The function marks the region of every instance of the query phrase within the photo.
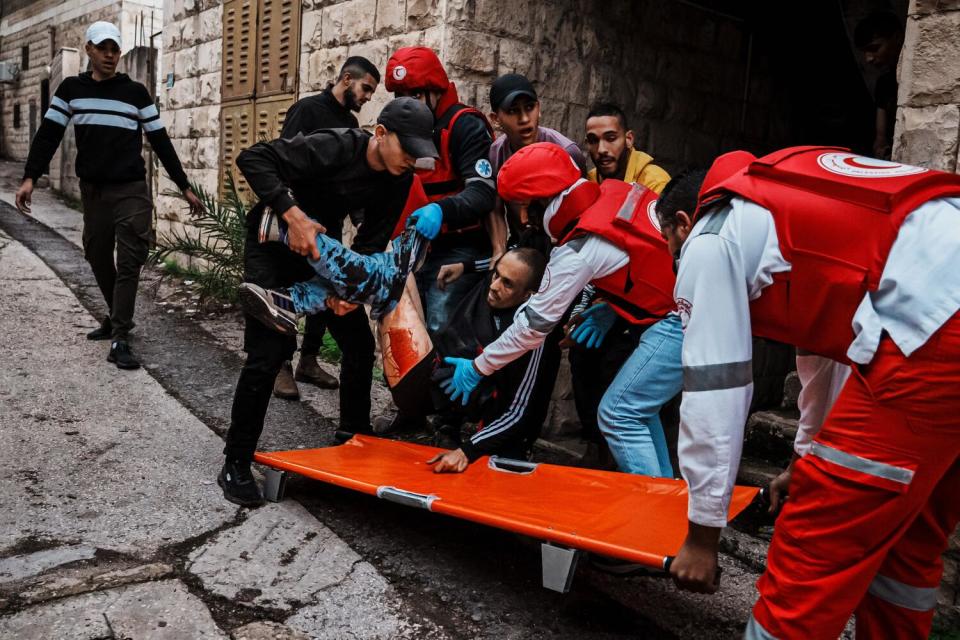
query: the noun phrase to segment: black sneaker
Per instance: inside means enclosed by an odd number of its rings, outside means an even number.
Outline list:
[[[218,485],[222,488],[224,496],[227,500],[238,505],[251,508],[259,507],[265,503],[262,493],[254,478],[250,467],[250,463],[238,460],[227,460],[217,478]]]
[[[112,325],[109,315],[103,319],[103,320],[98,328],[93,330],[86,334],[86,338],[89,340],[104,340],[112,338]]]
[[[410,416],[398,411],[394,412],[389,411],[373,418],[372,425],[373,434],[380,435],[395,434],[413,431],[421,430],[426,427],[426,418],[423,416]]]
[[[118,340],[113,342],[108,356],[107,361],[115,364],[120,369],[132,370],[140,367],[139,361],[134,357],[130,348],[127,342],[122,340]]]

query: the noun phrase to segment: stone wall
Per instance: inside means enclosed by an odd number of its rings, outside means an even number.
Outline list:
[[[338,2],[319,1],[304,9],[301,62],[301,96],[321,90],[348,55],[365,55],[382,69],[391,52],[402,45],[423,44],[436,49],[458,87],[462,100],[488,112],[488,85],[499,73],[522,72],[535,82],[542,101],[542,122],[579,141],[583,138],[585,117],[591,103],[601,98],[616,101],[626,109],[639,146],[671,170],[707,162],[720,152],[744,144],[761,149],[776,146],[778,120],[769,116],[774,98],[770,70],[761,56],[754,56],[746,114],[741,131],[748,36],[739,19],[711,14],[686,5],[651,1],[595,3],[582,0],[551,2],[505,2],[501,0],[345,0]],[[368,123],[390,96],[381,89],[363,113]]]
[[[957,172],[960,132],[960,20],[960,0],[910,0],[904,45],[898,69],[899,92],[898,97],[898,112],[893,154],[895,159],[912,164],[953,172]],[[938,624],[946,628],[960,628],[960,529],[951,540],[950,548],[944,556],[944,575],[938,598]]]
[[[913,0],[910,4],[905,36],[905,41],[898,72],[899,86],[897,123],[894,146],[894,156],[905,162],[948,171],[957,171],[958,138],[960,134],[960,36],[960,2],[945,0]]]
[[[161,116],[189,179],[211,193],[216,193],[219,176],[221,63],[222,51],[222,5],[220,0],[166,0],[164,9],[167,19],[163,31],[163,52],[160,65],[160,88],[158,94]],[[168,232],[171,226],[179,224],[185,209],[182,201],[160,195],[157,199],[157,232],[161,234]],[[162,167],[157,170],[156,193],[176,191],[176,187]],[[169,86],[166,79],[173,73],[173,85]]]
[[[149,42],[151,19],[155,31],[160,31],[163,23],[162,0],[73,0],[66,2],[59,0],[35,0],[4,16],[0,26],[0,31],[4,34],[0,48],[0,60],[20,62],[22,46],[29,46],[29,66],[13,85],[0,85],[0,124],[3,128],[3,155],[16,160],[25,160],[29,147],[31,130],[38,127],[42,116],[40,98],[40,82],[50,76],[50,66],[56,53],[63,47],[76,48],[80,51],[80,70],[86,69],[87,57],[83,50],[83,37],[86,29],[93,21],[104,20],[114,22],[120,28],[124,52],[131,50],[135,44]],[[13,111],[16,104],[20,105],[22,122],[20,127],[13,128]],[[32,103],[35,115],[33,123],[29,122]],[[51,82],[50,93],[51,97],[56,88]]]

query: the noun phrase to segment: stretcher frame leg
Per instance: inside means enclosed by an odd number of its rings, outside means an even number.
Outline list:
[[[280,502],[284,497],[287,479],[289,475],[288,472],[268,467],[265,471],[264,495],[265,499],[271,502]]]
[[[545,541],[541,545],[542,567],[542,587],[564,594],[570,591],[578,560],[582,552],[576,549],[569,548],[555,545]]]

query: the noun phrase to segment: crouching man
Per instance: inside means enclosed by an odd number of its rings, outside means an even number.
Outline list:
[[[599,185],[581,178],[580,170],[562,147],[549,143],[535,143],[518,150],[503,166],[498,176],[498,189],[503,200],[521,204],[521,223],[540,225],[557,245],[552,251],[542,288],[519,311],[511,327],[474,359],[456,359],[452,393],[469,396],[485,376],[489,376],[531,350],[539,349],[587,283],[593,283],[605,299],[581,314],[582,322],[572,337],[588,346],[601,342],[619,314],[642,334],[638,345],[604,396],[599,413],[601,428],[621,471],[659,477],[672,477],[672,467],[658,413],[661,407],[680,391],[682,383],[680,360],[682,333],[672,298],[674,279],[671,259],[651,210],[657,194],[641,186],[610,179]]]

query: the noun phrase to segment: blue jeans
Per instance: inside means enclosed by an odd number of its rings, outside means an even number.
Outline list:
[[[319,260],[307,260],[318,276],[310,280],[294,284],[289,290],[297,313],[315,314],[325,311],[327,297],[332,294],[350,303],[367,304],[371,305],[371,317],[378,319],[393,309],[396,305],[409,272],[415,269],[426,251],[428,243],[410,227],[392,242],[393,252],[364,255],[343,246],[340,242],[325,235],[317,235],[316,242],[320,256]]]
[[[598,424],[621,471],[655,477],[674,477],[662,424],[659,417],[660,408],[682,390],[681,354],[683,334],[679,316],[671,315],[648,328],[642,335],[639,345],[622,367],[604,395],[598,411]]]
[[[457,306],[464,298],[484,277],[485,273],[464,273],[458,280],[449,284],[442,291],[437,285],[437,276],[442,265],[464,262],[471,263],[477,260],[490,257],[489,247],[483,250],[470,246],[453,246],[432,249],[422,267],[416,274],[417,285],[420,292],[424,308],[426,326],[431,335],[444,326]]]

